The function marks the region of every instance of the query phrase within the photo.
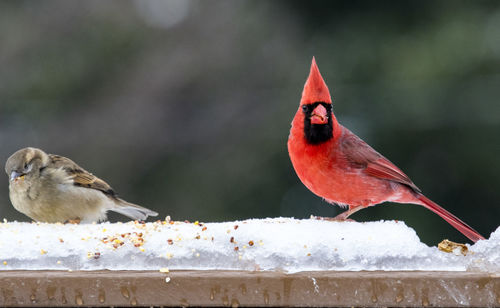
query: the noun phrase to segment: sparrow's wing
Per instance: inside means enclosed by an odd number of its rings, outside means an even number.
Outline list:
[[[71,160],[65,157],[57,155],[50,154],[51,164],[54,168],[61,168],[67,172],[68,177],[72,179],[75,186],[84,187],[86,188],[99,190],[108,195],[112,197],[116,197],[116,194],[109,184],[85,170]]]
[[[408,186],[417,192],[421,192],[419,188],[410,180],[410,178],[391,162],[376,151],[361,139],[347,129],[343,128],[344,132],[339,141],[340,147],[347,161],[350,163],[351,167],[363,169],[363,172],[374,177],[397,182]]]

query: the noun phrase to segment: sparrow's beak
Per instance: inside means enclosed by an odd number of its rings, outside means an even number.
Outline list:
[[[24,175],[23,173],[20,173],[16,171],[12,171],[11,175],[10,176],[10,181],[13,181],[19,178],[23,179]]]
[[[319,104],[313,111],[310,118],[312,124],[326,124],[328,121],[328,116],[326,108],[321,104]]]

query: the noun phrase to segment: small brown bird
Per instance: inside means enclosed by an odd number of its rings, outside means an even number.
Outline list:
[[[19,150],[10,156],[6,163],[5,170],[10,179],[9,189],[11,201],[15,209],[37,221],[53,223],[58,222],[91,222],[105,220],[107,211],[113,211],[119,213],[135,220],[144,220],[149,216],[158,216],[156,212],[120,199],[114,191],[107,183],[85,170],[69,159],[58,155],[48,154],[37,148],[28,147]]]

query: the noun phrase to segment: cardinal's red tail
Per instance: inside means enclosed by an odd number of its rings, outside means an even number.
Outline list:
[[[446,210],[423,195],[420,194],[416,197],[423,203],[422,205],[435,213],[445,220],[460,232],[468,238],[474,242],[476,242],[479,240],[484,240],[485,238],[476,231],[461,220],[457,217]]]

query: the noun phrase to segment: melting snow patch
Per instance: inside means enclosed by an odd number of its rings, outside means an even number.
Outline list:
[[[140,223],[136,222],[91,224],[82,225],[8,222],[0,223],[0,268],[7,270],[19,269],[118,270],[194,269],[199,270],[219,269],[240,270],[277,270],[290,272],[328,270],[346,271],[375,270],[394,271],[398,270],[475,271],[500,271],[500,227],[487,239],[468,247],[469,252],[466,256],[447,253],[421,243],[414,230],[406,226],[404,222],[386,221],[360,223],[354,222],[334,222],[309,219],[275,218],[216,223],[159,221],[151,223]]]

